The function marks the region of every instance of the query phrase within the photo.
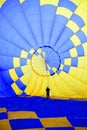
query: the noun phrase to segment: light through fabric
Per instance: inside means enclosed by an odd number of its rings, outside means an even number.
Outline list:
[[[46,89],[48,85],[50,89],[50,96],[58,98],[87,98],[87,7],[87,1],[85,0],[33,0],[0,0],[0,97],[17,96],[15,95],[25,96],[29,95],[34,96],[41,96],[46,97]]]

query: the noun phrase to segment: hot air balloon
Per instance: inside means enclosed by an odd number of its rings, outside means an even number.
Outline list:
[[[87,1],[85,0],[0,0],[0,105],[0,125],[1,123],[0,130],[25,130],[33,128],[39,130],[51,130],[64,129],[74,130],[87,129],[87,110],[83,110],[86,108],[87,109],[87,102],[82,100],[87,99]],[[48,87],[50,91],[50,100],[48,97],[46,100],[46,91]],[[35,118],[30,120],[26,118]],[[77,114],[72,111],[76,110]],[[76,101],[80,99],[82,101]],[[56,117],[54,119],[51,117]],[[35,126],[33,125],[35,121]]]

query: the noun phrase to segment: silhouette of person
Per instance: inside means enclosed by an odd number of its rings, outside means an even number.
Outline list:
[[[46,97],[49,98],[50,96],[50,88],[48,86],[46,89]]]

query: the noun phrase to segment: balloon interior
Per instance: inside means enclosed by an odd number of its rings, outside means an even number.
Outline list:
[[[87,130],[87,0],[0,0],[0,130],[69,130]]]

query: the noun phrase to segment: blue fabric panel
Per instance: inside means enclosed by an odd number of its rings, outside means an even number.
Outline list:
[[[16,68],[15,67],[16,74],[17,74],[19,78],[24,75],[23,74],[23,73],[20,67]]]
[[[20,61],[20,66],[23,66],[27,64],[27,62],[25,58],[21,58]]]
[[[21,96],[25,97],[23,96],[29,96],[29,93],[28,95],[24,92],[22,92]]]
[[[66,65],[65,65],[63,69],[64,72],[68,73],[70,69],[70,66]]]
[[[19,78],[16,82],[16,83],[21,90],[23,90],[27,87],[22,83],[22,80],[21,82]]]
[[[81,44],[80,46],[77,46],[76,48],[78,56],[84,56],[84,52],[85,53],[83,48]]]
[[[34,53],[37,57],[39,54],[36,50]],[[41,54],[40,53],[40,55],[41,55]]]
[[[67,8],[73,12],[76,10],[77,6],[72,2],[68,0],[67,1],[65,0],[60,0],[58,5],[59,7],[63,7]]]
[[[39,119],[23,119],[25,120],[21,119],[18,119],[14,120],[10,120],[10,123],[12,127],[12,130],[21,129],[34,128],[43,128],[42,124],[40,123]]]
[[[85,117],[86,120],[87,114],[87,101],[79,100],[81,101],[75,100],[67,100],[65,101],[61,101],[57,104],[57,108],[59,105],[61,109],[64,114],[68,117],[73,117],[74,120],[74,117],[78,117],[78,119],[82,117]],[[63,104],[63,105],[62,106],[62,104]]]
[[[77,67],[78,65],[78,58],[72,58],[71,61],[71,65]]]
[[[38,116],[38,117],[42,118],[51,117],[64,117],[64,114],[61,110],[61,108],[56,106],[57,105],[55,101],[52,103],[50,103],[52,102],[48,99],[45,100],[46,99],[40,100],[39,102],[37,100],[36,104],[36,106],[39,106],[35,108],[37,109],[34,108]],[[40,102],[42,105],[40,107]],[[44,104],[45,102],[45,105],[42,104]],[[38,102],[38,105],[37,103],[37,102]],[[50,113],[51,113],[51,114],[50,115]]]
[[[51,33],[52,29],[53,25],[52,27],[53,24],[56,11],[56,7],[51,5],[43,5],[45,6],[41,6],[41,17],[42,27],[43,37],[43,41],[45,45],[49,43]]]
[[[79,38],[82,43],[83,43],[87,41],[87,37],[80,29],[76,34]]]
[[[8,97],[13,95],[14,97],[15,95],[15,94],[12,89],[10,85],[13,83],[12,79],[10,78],[11,77],[7,75],[9,75],[7,71],[6,72],[4,71],[0,71],[0,77],[1,75],[0,80],[0,92],[1,92],[0,96],[3,97]]]
[[[30,43],[33,41],[30,39],[33,39],[31,31],[30,32],[29,27],[26,21],[25,15],[24,14],[21,8],[20,4],[18,0],[13,0],[15,1],[11,0],[7,0],[9,1],[7,2],[6,3],[1,9],[6,18],[10,21],[10,23],[16,31],[26,42],[27,45],[28,43],[30,47],[32,45]]]
[[[47,64],[46,67],[46,71],[48,71],[49,70]]]
[[[54,72],[51,70],[50,69],[50,74],[51,76],[54,75]]]
[[[60,74],[61,72],[62,71],[58,69],[57,72],[57,74]]]
[[[4,80],[9,84],[7,85],[11,85],[13,82],[12,78],[11,78],[8,70],[2,70],[4,71],[0,71],[1,76],[3,79],[3,83],[4,81]]]
[[[64,58],[70,58],[71,56],[69,51],[68,51],[64,52],[64,53],[60,55],[61,59]]]
[[[61,64],[64,64],[64,59],[61,59]]]
[[[76,23],[80,28],[85,25],[84,21],[82,19],[79,15],[73,14],[71,18],[70,19]]]
[[[69,117],[68,119],[74,127],[78,126],[79,127],[87,127],[87,118],[75,118]]]
[[[30,54],[29,53],[27,58],[30,59],[31,59],[32,55]]]
[[[4,83],[2,80],[0,83],[1,87],[0,85],[0,97],[4,98],[5,97],[17,96],[16,95],[15,93],[10,86],[10,89],[9,86],[6,82],[5,84],[5,80]]]
[[[59,54],[63,53],[70,50],[70,49],[74,47],[74,45],[72,41],[70,40],[68,40],[65,44],[61,46],[59,50],[58,49]]]
[[[0,120],[4,119],[8,119],[7,114],[8,113],[3,112],[1,113],[0,114]]]
[[[16,56],[19,57],[21,52],[21,49],[16,46],[5,40],[0,38],[0,47],[1,45],[0,50],[0,55],[12,56]],[[14,52],[14,53],[13,54],[13,52]]]
[[[55,50],[59,50],[60,47],[64,44],[65,44],[68,39],[73,35],[73,31],[67,27],[65,27],[65,28],[62,32],[62,34],[61,34],[59,39],[56,44],[55,49]]]
[[[26,17],[26,19],[28,23],[29,27],[30,25],[31,32],[36,43],[35,47],[39,46],[38,47],[42,44],[42,31],[41,24],[41,20],[40,16],[41,18],[40,5],[40,1],[38,0],[34,0],[34,3],[32,0],[28,0],[24,2],[21,6]],[[32,43],[33,45],[33,42]]]
[[[3,19],[1,20],[0,21],[0,35],[2,38],[6,38],[4,39],[6,40],[17,46],[22,49],[27,50],[25,51],[29,51],[30,47],[26,42],[16,31],[11,25],[8,21],[4,16],[3,13],[2,15],[0,11],[0,19]],[[3,25],[4,23],[4,27]]]
[[[0,78],[0,97],[8,97],[12,95],[14,95],[14,94],[12,90],[13,89],[9,89],[9,85],[5,82],[5,79],[3,83],[3,79]],[[1,102],[0,104],[2,104]]]
[[[66,17],[60,15],[56,15],[54,20],[52,29],[51,34],[50,42],[49,42],[51,46],[54,46],[56,42],[59,38],[62,33],[63,29],[64,29],[66,24],[68,20]]]
[[[64,117],[64,113],[62,112],[60,107],[57,107],[58,102],[57,102],[54,100],[51,101],[50,99],[47,99],[39,97],[31,97],[27,98],[27,97],[24,98],[20,97],[22,98],[16,97],[12,97],[14,98],[8,98],[10,99],[6,100],[6,106],[9,111],[17,111],[22,110],[35,111],[37,113],[38,117],[42,118],[46,117],[44,118],[49,117]],[[5,99],[1,100],[4,102]]]
[[[0,56],[0,70],[6,69],[10,69],[14,67],[13,64],[13,58],[11,57],[4,56]]]
[[[47,65],[48,63],[50,67],[54,67],[53,66],[57,68],[58,68],[58,67],[60,63],[59,58],[57,54],[52,53],[52,50],[49,55],[48,56],[48,57],[46,57],[47,60],[46,61]],[[50,61],[49,62],[48,58],[49,56]],[[53,58],[54,56],[54,60]]]
[[[58,99],[53,100],[39,97],[28,97],[30,98],[26,97],[25,98],[23,97],[15,97],[11,98],[3,98],[1,99],[0,97],[0,107],[6,107],[7,109],[7,111],[18,111],[22,110],[31,111],[35,111],[38,117],[49,117],[47,118],[52,117],[65,117],[69,119],[69,121],[71,121],[73,125],[74,126],[78,126],[80,121],[80,126],[84,126],[83,127],[87,125],[87,101],[85,101],[79,100],[81,101],[73,100],[56,100]],[[12,120],[12,124],[15,125],[13,124],[17,125],[15,120]],[[21,124],[25,124],[25,126],[27,122],[22,123],[21,121]],[[20,122],[19,119],[17,123]],[[20,127],[22,127],[21,125]],[[75,118],[76,117],[78,118]]]

